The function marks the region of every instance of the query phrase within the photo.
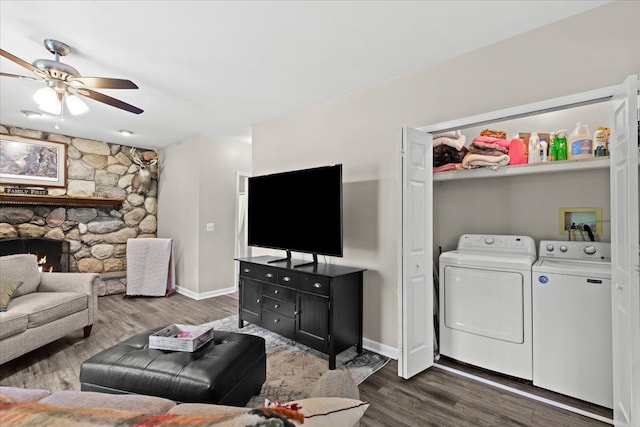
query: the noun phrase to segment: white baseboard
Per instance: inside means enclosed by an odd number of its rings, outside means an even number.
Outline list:
[[[363,347],[366,349],[374,352],[388,357],[397,361],[398,357],[398,349],[366,338],[363,338]]]
[[[226,295],[232,293],[236,291],[235,287],[226,288],[202,293],[198,293],[188,289],[176,285],[176,292],[183,295],[195,300],[201,300],[219,296]]]

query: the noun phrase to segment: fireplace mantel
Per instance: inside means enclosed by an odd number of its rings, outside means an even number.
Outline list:
[[[88,197],[70,196],[62,195],[58,196],[52,195],[24,195],[0,193],[0,205],[19,205],[42,206],[62,206],[85,207],[118,207],[123,203],[124,199],[120,198]]]

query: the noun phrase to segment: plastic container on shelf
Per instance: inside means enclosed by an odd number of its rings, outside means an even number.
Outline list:
[[[593,140],[588,128],[585,124],[578,122],[576,126],[569,136],[568,141],[568,159],[576,159],[593,158]]]
[[[545,138],[541,138],[538,146],[539,148],[539,154],[540,162],[546,162],[548,161],[547,148],[548,145]]]
[[[566,130],[559,130],[557,136],[556,135],[557,141],[557,145],[556,160],[567,160],[568,151],[567,132]]]
[[[532,164],[540,162],[539,145],[540,141],[537,132],[531,132],[528,143],[528,164]]]
[[[511,139],[508,150],[509,160],[510,158],[509,165],[522,164],[527,164],[527,145],[524,140],[525,139],[519,138],[519,134],[515,134],[513,138]]]
[[[548,159],[549,161],[553,161],[557,160],[557,156],[558,144],[556,140],[556,134],[555,132],[551,132],[548,144]]]
[[[594,157],[604,157],[608,155],[607,139],[608,135],[605,127],[598,127],[593,136],[594,152]]]

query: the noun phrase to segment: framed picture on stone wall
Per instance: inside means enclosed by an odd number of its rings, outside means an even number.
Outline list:
[[[67,145],[62,143],[20,137],[9,135],[0,135],[0,184],[13,184],[38,187],[67,187],[66,167],[67,154],[66,156]]]

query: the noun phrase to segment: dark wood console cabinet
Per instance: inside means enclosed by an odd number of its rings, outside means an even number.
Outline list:
[[[278,258],[270,256],[236,259],[240,262],[239,285],[239,328],[243,327],[245,322],[256,324],[329,355],[329,369],[335,369],[337,354],[354,345],[358,353],[362,353],[363,277],[364,269],[337,265],[319,264],[294,268],[300,261],[286,261],[268,263]]]

